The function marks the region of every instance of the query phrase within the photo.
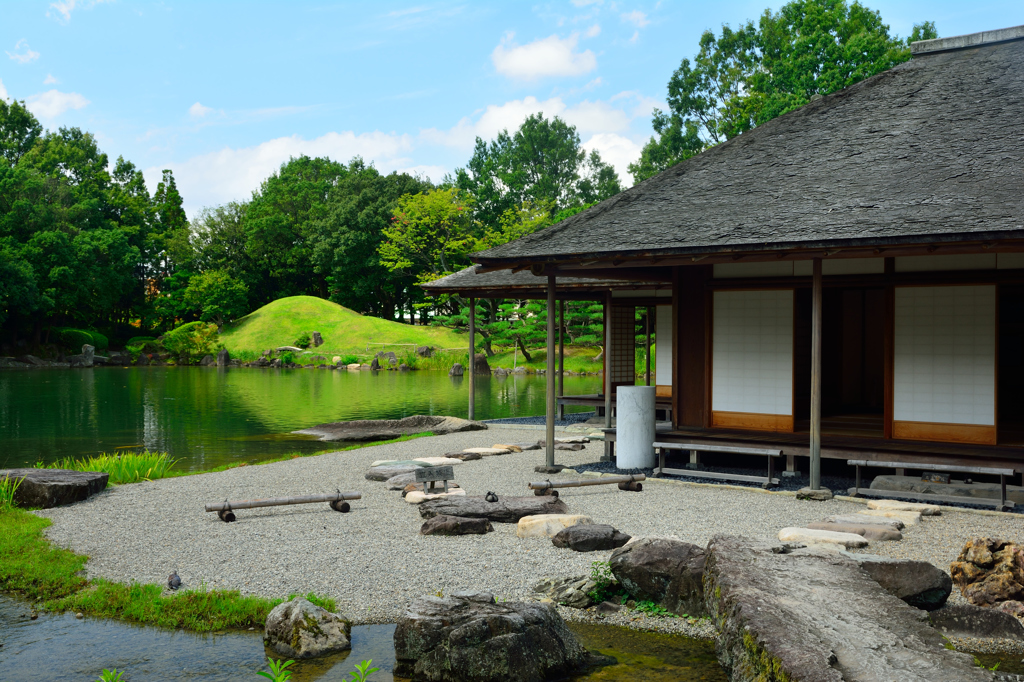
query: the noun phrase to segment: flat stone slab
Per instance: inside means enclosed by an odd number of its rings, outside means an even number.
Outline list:
[[[830,531],[834,532],[855,534],[863,537],[869,541],[897,541],[902,540],[902,533],[896,529],[878,524],[860,524],[834,523],[823,521],[808,524],[807,529]]]
[[[419,531],[421,535],[437,535],[450,536],[480,534],[485,534],[493,531],[493,527],[488,520],[480,518],[471,518],[440,515],[426,520]]]
[[[410,460],[379,460],[371,463],[370,467],[385,466],[391,466],[411,464],[418,464],[421,466],[450,466],[459,465],[464,462],[460,459],[445,457],[424,457],[420,458],[414,458]]]
[[[298,434],[317,436],[322,441],[354,441],[361,442],[392,439],[407,435],[429,432],[439,435],[467,431],[484,430],[488,428],[485,423],[452,417],[418,415],[396,420],[362,420],[328,423],[292,432]]]
[[[390,466],[380,466],[370,468],[364,476],[366,480],[373,481],[387,481],[392,478],[401,475],[414,473],[421,466],[413,464]]]
[[[920,477],[888,475],[879,475],[872,480],[871,489],[912,492],[943,495],[981,498],[983,501],[1000,499],[1000,485],[996,483],[980,482],[965,483],[961,481],[952,481],[948,484],[935,482],[922,481]],[[1018,504],[1024,504],[1024,487],[1007,484],[1007,499]],[[964,477],[970,474],[959,474]]]
[[[541,514],[522,517],[524,518],[519,519],[517,527],[517,537],[524,538],[551,538],[566,528],[580,524],[593,524],[593,520],[589,516],[564,514]]]
[[[856,513],[858,514],[838,515],[828,517],[827,521],[835,523],[846,523],[858,525],[869,524],[878,525],[892,528],[896,530],[901,530],[906,526],[901,520],[892,518]]]
[[[753,539],[719,535],[708,544],[703,581],[706,606],[720,633],[716,646],[717,656],[733,682],[783,679],[819,682],[977,682],[994,680],[994,673],[975,666],[972,656],[946,649],[943,636],[923,620],[923,613],[888,592],[854,561],[840,552],[824,552],[810,548],[786,552],[784,548]]]
[[[522,452],[523,448],[515,444],[494,444],[491,448],[498,449],[503,449],[507,450],[511,452]]]
[[[466,496],[465,490],[459,488],[455,488],[446,493],[436,493],[428,494],[419,490],[414,490],[407,493],[404,498],[407,503],[414,504],[420,504],[429,500],[443,499],[455,496]]]
[[[778,534],[779,541],[786,543],[829,544],[840,545],[848,549],[864,547],[869,543],[865,538],[857,534],[824,530],[818,530],[806,528],[788,527],[780,530]]]
[[[569,526],[556,533],[552,538],[552,542],[555,547],[571,549],[578,552],[585,552],[616,549],[623,546],[631,539],[629,535],[622,533],[610,525],[589,523]]]
[[[481,459],[482,457],[479,453],[457,452],[458,453],[451,452],[446,454],[445,457],[451,459],[457,459],[464,462],[469,461],[473,461]]]
[[[487,502],[483,496],[456,496],[434,500],[429,500],[419,505],[419,512],[423,518],[429,518],[441,514],[474,518],[485,518],[493,522],[506,523],[516,523],[525,516],[544,514],[566,514],[569,510],[565,502],[558,498],[546,496],[531,496],[520,497],[499,497],[496,502]]]
[[[66,505],[85,500],[92,495],[105,489],[109,479],[109,474],[101,472],[84,472],[60,469],[19,468],[0,470],[0,478],[23,479],[14,494],[14,505],[25,508],[49,508]]]
[[[497,456],[509,454],[513,451],[507,448],[489,447],[479,447],[475,448],[467,448],[462,451],[471,454],[477,454],[483,457],[492,456]]]
[[[912,511],[904,511],[880,509],[868,509],[857,513],[860,515],[874,516],[900,520],[906,526],[918,525],[922,516],[920,512]]]
[[[941,509],[937,505],[882,499],[873,499],[868,501],[867,506],[869,510],[879,510],[902,511],[918,512],[923,516],[941,515]]]

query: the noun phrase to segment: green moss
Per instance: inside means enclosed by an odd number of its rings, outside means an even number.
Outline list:
[[[754,672],[756,682],[792,682],[790,676],[783,670],[781,661],[763,649],[749,632],[743,632],[743,647]]]

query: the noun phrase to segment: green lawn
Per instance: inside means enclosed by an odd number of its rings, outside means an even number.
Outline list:
[[[399,351],[413,351],[414,345],[425,345],[437,348],[460,348],[467,343],[467,337],[450,330],[437,327],[409,325],[362,315],[330,301],[310,296],[297,296],[277,299],[226,327],[219,339],[233,356],[243,352],[256,352],[285,345],[292,345],[303,332],[319,331],[324,339],[323,345],[313,350],[320,355],[374,354],[388,344],[386,350]]]

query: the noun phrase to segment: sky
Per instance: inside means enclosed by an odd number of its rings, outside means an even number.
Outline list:
[[[585,149],[597,149],[628,185],[633,183],[626,169],[651,135],[651,111],[665,106],[667,82],[683,58],[695,55],[702,31],[741,23],[782,6],[778,0],[700,2],[579,0],[536,4],[504,2],[314,2],[94,0],[3,0],[0,21],[0,97],[24,100],[46,128],[79,127],[92,133],[112,161],[121,155],[143,169],[151,192],[164,169],[172,168],[190,218],[204,207],[250,198],[261,182],[294,155],[326,156],[344,163],[358,155],[381,171],[419,173],[437,182],[470,159],[475,138],[491,139],[503,129],[514,130],[531,112],[559,116],[577,127]],[[941,37],[1024,24],[1022,0],[867,0],[897,35],[907,36],[916,22],[934,20]]]

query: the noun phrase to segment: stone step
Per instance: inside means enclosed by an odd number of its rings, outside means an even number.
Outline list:
[[[902,540],[902,533],[898,530],[889,526],[878,524],[833,523],[824,521],[808,524],[807,529],[831,531],[839,533],[851,533],[861,536],[870,541],[897,541]]]
[[[905,526],[909,526],[918,525],[922,516],[920,512],[912,511],[904,511],[880,509],[868,509],[857,513],[863,515],[880,517],[893,519],[897,519],[903,522]]]
[[[870,524],[892,528],[896,530],[903,530],[905,524],[899,519],[857,513],[846,515],[837,515],[828,517],[827,521],[834,523],[845,523],[857,525]]]
[[[517,523],[517,536],[521,538],[551,538],[568,527],[580,524],[593,524],[593,520],[589,517],[584,515],[558,514],[541,514],[522,517]]]
[[[475,448],[467,448],[462,451],[468,453],[478,454],[484,457],[491,456],[497,456],[509,454],[513,451],[506,448],[486,447],[479,447]]]
[[[780,541],[786,543],[825,544],[833,544],[840,545],[848,549],[866,547],[869,541],[860,535],[852,533],[793,527],[788,527],[780,530],[778,536]]]
[[[370,467],[385,466],[402,466],[406,465],[423,466],[451,466],[463,464],[462,460],[446,457],[423,457],[406,460],[378,460],[371,463]]]
[[[932,516],[941,514],[941,510],[939,506],[930,504],[909,502],[885,499],[874,499],[867,502],[867,506],[869,510],[882,510],[919,512],[923,516]]]

